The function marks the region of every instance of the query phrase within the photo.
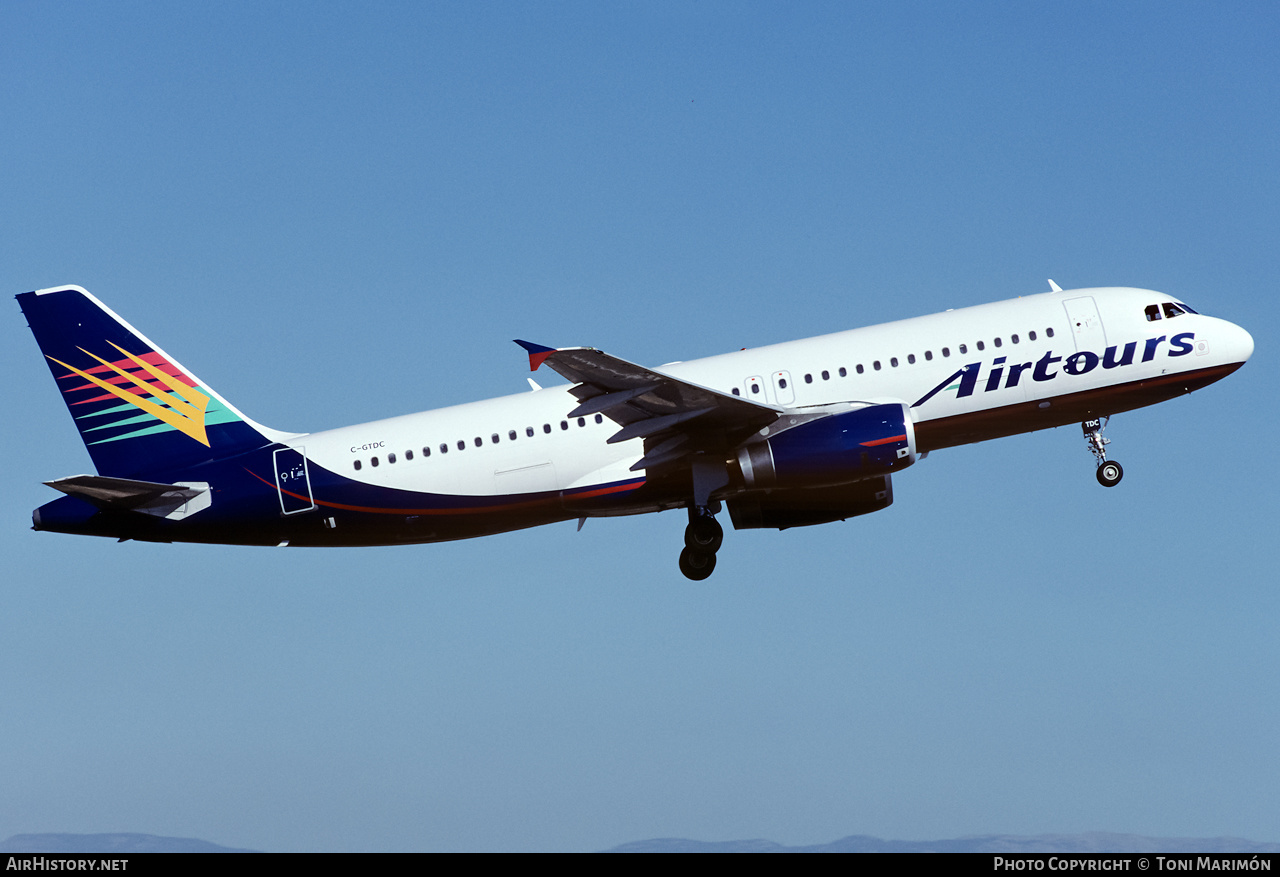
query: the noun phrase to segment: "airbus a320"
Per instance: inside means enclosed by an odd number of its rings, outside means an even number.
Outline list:
[[[705,580],[714,570],[724,534],[716,515],[726,506],[735,529],[784,529],[838,521],[881,510],[893,502],[892,477],[931,451],[1079,422],[1102,486],[1118,485],[1124,470],[1107,455],[1103,427],[1110,416],[1177,397],[1225,378],[1251,357],[1254,339],[1231,322],[1198,313],[1174,296],[1135,288],[1061,289],[1051,281],[1052,292],[653,368],[640,366],[590,347],[553,348],[519,340],[534,371],[546,365],[570,383],[483,401],[313,433],[286,433],[257,424],[80,286],[62,286],[16,296],[97,471],[44,482],[65,495],[34,510],[33,529],[132,540],[283,546],[372,546],[463,539],[568,520],[685,509],[688,515],[678,567],[689,579]]]

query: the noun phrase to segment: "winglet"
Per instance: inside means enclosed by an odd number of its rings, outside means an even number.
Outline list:
[[[522,347],[528,352],[531,371],[536,371],[546,358],[557,351],[555,348],[551,348],[517,339],[513,341]]]
[[[1062,288],[1052,279],[1049,279],[1048,282],[1051,288],[1051,292],[1063,292]]]

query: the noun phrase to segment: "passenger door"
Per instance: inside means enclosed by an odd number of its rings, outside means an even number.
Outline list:
[[[1090,296],[1084,296],[1063,301],[1063,304],[1072,328],[1077,351],[1088,350],[1099,353],[1107,347],[1105,331],[1094,299]]]
[[[276,484],[283,516],[309,511],[316,508],[311,491],[306,457],[304,448],[280,448],[273,453]]]

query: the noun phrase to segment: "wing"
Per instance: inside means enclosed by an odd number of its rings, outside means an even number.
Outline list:
[[[781,410],[675,378],[612,356],[594,348],[583,347],[556,349],[516,340],[529,354],[531,372],[544,363],[576,385],[569,390],[581,403],[567,416],[574,417],[602,414],[622,427],[607,440],[612,443],[638,438],[644,439],[645,454],[631,469],[649,469],[686,462],[693,454],[722,454],[733,450],[753,433],[773,423],[783,414]]]

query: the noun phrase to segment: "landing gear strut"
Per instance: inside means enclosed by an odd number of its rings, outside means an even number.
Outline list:
[[[713,501],[714,507],[690,505],[689,510],[689,522],[685,531],[685,547],[680,554],[679,565],[682,574],[694,581],[704,580],[710,576],[716,566],[716,554],[723,541],[723,529],[714,516],[719,509],[719,501]]]
[[[1096,477],[1099,483],[1105,487],[1112,487],[1118,484],[1123,476],[1123,467],[1117,462],[1107,460],[1105,446],[1110,443],[1109,439],[1103,437],[1102,432],[1110,417],[1105,418],[1088,420],[1082,423],[1082,429],[1090,451],[1098,462]]]

